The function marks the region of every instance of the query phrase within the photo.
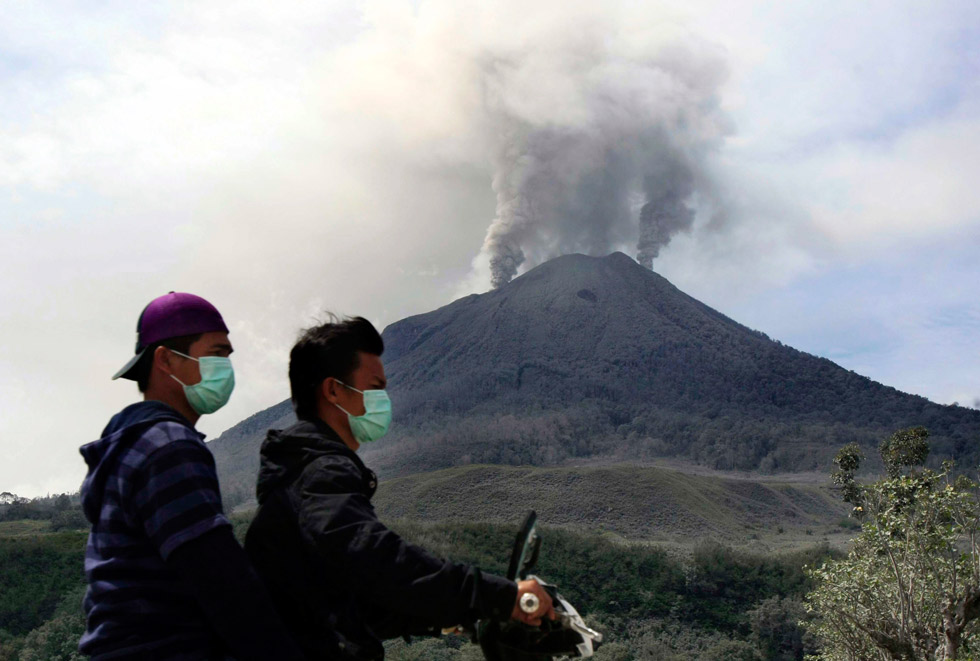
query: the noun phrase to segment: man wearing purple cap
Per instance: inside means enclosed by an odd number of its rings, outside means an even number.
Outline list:
[[[150,302],[139,316],[135,356],[114,376],[136,381],[144,399],[113,416],[99,439],[80,448],[89,470],[82,487],[83,509],[92,526],[86,550],[85,570],[89,585],[83,604],[88,621],[78,649],[94,659],[264,659],[302,659],[272,606],[266,591],[234,537],[231,525],[223,513],[213,457],[194,426],[201,415],[215,412],[227,402],[234,387],[229,331],[216,307],[192,294],[171,292]]]

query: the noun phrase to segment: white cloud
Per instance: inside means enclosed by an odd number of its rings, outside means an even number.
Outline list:
[[[980,170],[980,112],[963,118],[955,116],[911,129],[886,146],[853,144],[837,149],[822,158],[821,166],[813,169],[813,179],[821,181],[833,194],[815,199],[814,216],[817,227],[844,245],[878,242],[885,244],[913,240],[977,223],[980,219],[980,189],[976,186],[975,173]]]
[[[586,47],[595,34],[623,54],[691,34],[719,51],[729,67],[721,101],[737,129],[713,165],[728,219],[700,217],[689,235],[680,235],[656,263],[658,271],[704,300],[737,302],[748,316],[773,302],[766,293],[814,282],[890,248],[911,255],[910,244],[976,228],[980,201],[969,175],[976,172],[980,138],[976,68],[978,11],[974,3],[674,3],[655,8],[624,2],[436,2],[333,2],[62,5],[10,4],[0,25],[0,259],[10,276],[0,281],[0,408],[0,443],[19,461],[0,464],[0,491],[13,484],[27,495],[76,487],[84,472],[75,448],[96,436],[111,413],[135,397],[135,387],[107,380],[130,353],[136,316],[149,299],[168,290],[194,291],[215,300],[231,324],[240,386],[227,409],[201,422],[211,436],[261,407],[286,398],[285,355],[297,331],[321,309],[368,315],[382,325],[487,286],[490,272],[477,255],[495,210],[485,93],[479,71],[488,54],[520,58],[537,48]],[[568,80],[548,77],[548,53],[529,59],[503,101],[527,115],[575,123],[583,111]],[[938,288],[964,272],[934,268]],[[841,325],[864,323],[858,310],[840,314]],[[956,389],[934,382],[927,391],[938,398]],[[557,114],[541,97],[566,100]],[[906,378],[898,367],[879,372],[897,380]],[[929,346],[898,338],[928,357]],[[956,343],[934,347],[933,352],[961,350]],[[951,307],[970,294],[950,292]]]

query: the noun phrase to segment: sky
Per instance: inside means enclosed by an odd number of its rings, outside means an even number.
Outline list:
[[[196,292],[218,305],[230,327],[238,386],[228,406],[198,423],[211,439],[246,416],[288,397],[287,353],[298,332],[330,311],[367,316],[380,327],[488,288],[500,230],[524,249],[517,273],[579,245],[595,255],[619,249],[636,255],[637,229],[628,223],[596,229],[590,216],[514,228],[505,197],[528,195],[528,163],[545,165],[561,187],[605,171],[572,159],[548,161],[538,148],[556,135],[573,140],[565,154],[628,153],[624,172],[638,166],[648,143],[622,145],[653,126],[694,173],[691,222],[673,232],[652,265],[677,287],[746,325],[888,385],[946,404],[980,407],[980,184],[980,4],[963,1],[691,2],[437,1],[391,2],[14,2],[4,3],[0,47],[0,489],[29,497],[77,490],[86,471],[77,447],[97,438],[111,414],[139,398],[134,383],[109,378],[132,355],[137,316],[149,300],[170,290]]]

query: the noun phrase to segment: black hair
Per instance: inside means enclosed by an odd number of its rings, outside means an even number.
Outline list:
[[[317,418],[317,391],[325,378],[334,378],[347,382],[359,365],[358,351],[381,357],[384,349],[383,340],[373,325],[362,317],[340,319],[331,315],[329,322],[303,330],[290,353],[289,374],[292,402],[297,418],[311,420]]]
[[[134,367],[137,384],[140,392],[145,392],[149,384],[149,380],[152,369],[153,359],[157,347],[161,346],[185,354],[189,353],[191,345],[201,337],[202,333],[193,334],[166,339],[148,346],[138,362]]]

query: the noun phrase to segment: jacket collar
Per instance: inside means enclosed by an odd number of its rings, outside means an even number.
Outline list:
[[[261,458],[257,484],[257,497],[260,505],[271,491],[280,485],[290,482],[306,465],[324,455],[341,455],[352,461],[364,479],[365,487],[372,495],[377,486],[377,481],[375,473],[367,468],[359,456],[345,444],[338,434],[322,420],[301,419],[293,425],[283,430],[269,430],[260,452]]]

